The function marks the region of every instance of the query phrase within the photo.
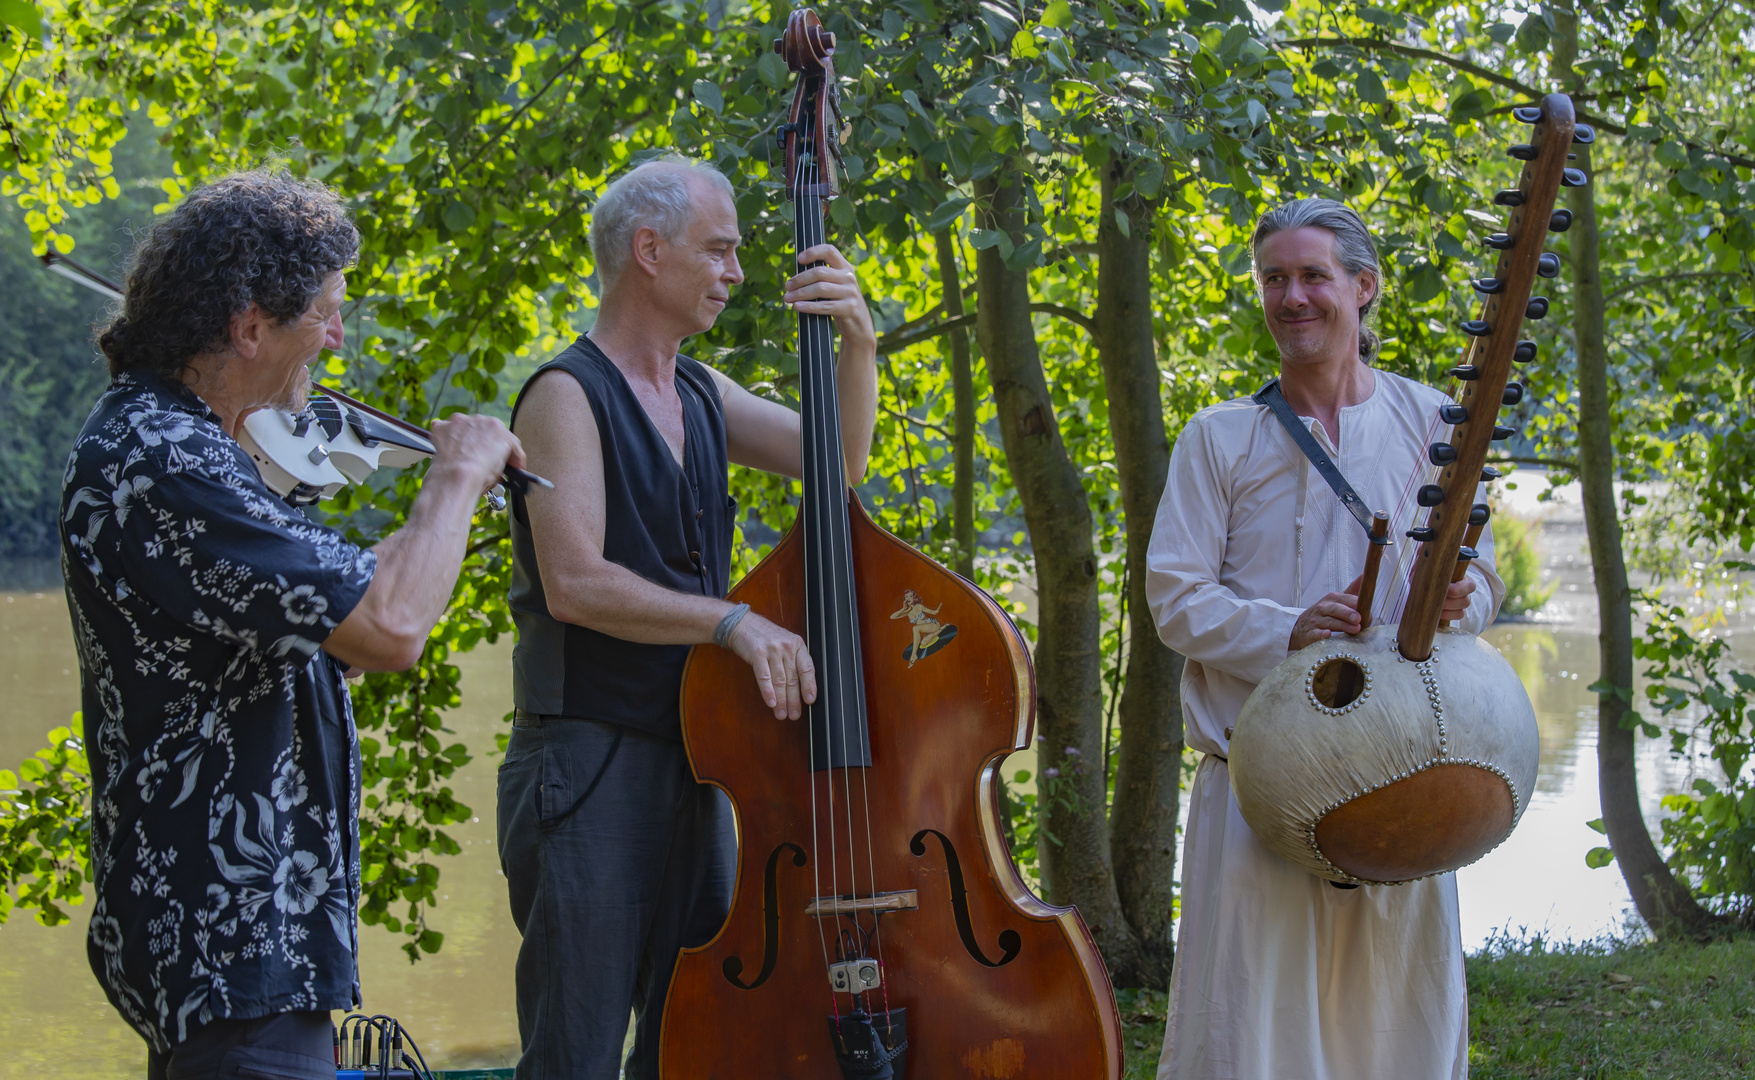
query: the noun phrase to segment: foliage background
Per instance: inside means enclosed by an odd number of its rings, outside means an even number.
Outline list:
[[[1635,548],[1656,566],[1703,545],[1735,553],[1752,545],[1751,250],[1749,12],[1733,5],[1640,0],[1575,9],[1568,4],[1212,2],[970,3],[900,0],[828,10],[850,123],[849,198],[832,205],[837,239],[855,257],[885,340],[878,447],[863,495],[883,525],[941,560],[954,561],[954,398],[933,233],[949,231],[967,290],[981,250],[1030,275],[1033,323],[1063,447],[1087,498],[1100,568],[1103,791],[1113,789],[1114,710],[1124,690],[1126,522],[1095,327],[1099,226],[1148,238],[1161,422],[1170,437],[1203,405],[1259,386],[1275,362],[1247,280],[1246,228],[1262,205],[1296,193],[1344,196],[1372,220],[1386,257],[1383,366],[1434,383],[1453,362],[1483,235],[1499,226],[1486,194],[1511,182],[1509,107],[1576,75],[1602,138],[1592,160],[1604,266],[1616,480],[1667,482],[1666,526]],[[420,421],[462,408],[504,410],[522,375],[591,320],[596,285],[582,238],[593,198],[607,180],[643,157],[680,147],[714,160],[736,184],[749,281],[695,354],[778,401],[794,401],[787,317],[772,304],[791,231],[770,170],[770,132],[788,78],[768,47],[786,7],[764,3],[369,0],[304,5],[0,0],[6,281],[0,312],[0,490],[6,551],[43,551],[58,461],[96,384],[87,346],[54,331],[91,320],[94,308],[28,267],[23,237],[112,266],[127,252],[113,230],[170,204],[203,178],[265,161],[325,180],[351,198],[365,243],[350,281],[349,344],[322,373],[369,400]],[[462,806],[446,782],[476,748],[448,740],[443,714],[458,698],[453,654],[508,631],[504,521],[483,515],[451,610],[412,672],[371,676],[356,694],[367,781],[365,919],[404,936],[411,958],[443,943],[427,918]],[[985,361],[974,364],[975,579],[1023,614],[1012,587],[1038,578]],[[1747,823],[1747,758],[1723,758],[1722,783],[1677,802],[1670,845],[1679,873],[1727,912],[1748,912]],[[1577,333],[1550,319],[1507,454],[1569,477],[1579,468]],[[417,469],[346,492],[324,510],[364,541],[394,527],[420,487]],[[797,505],[790,483],[739,472],[744,567],[760,557]],[[1715,746],[1748,738],[1747,709],[1723,709],[1672,665],[1653,678],[1683,696],[1656,701],[1648,725],[1711,716]],[[1016,236],[988,223],[983,184],[1014,170],[1031,188]],[[22,900],[78,871],[16,845],[2,851]],[[1028,869],[1041,852],[1043,806],[1018,798],[1013,839]],[[1096,176],[1112,161],[1132,171],[1106,202]],[[21,782],[0,817],[20,822],[36,788]],[[1738,702],[1749,688],[1729,674],[1714,684]],[[1553,290],[1557,311],[1576,304],[1565,276]],[[1646,496],[1622,488],[1630,521]]]

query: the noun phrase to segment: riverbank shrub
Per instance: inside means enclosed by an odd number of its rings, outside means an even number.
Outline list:
[[[1558,582],[1542,583],[1540,559],[1532,536],[1533,526],[1528,520],[1502,513],[1493,516],[1492,525],[1496,571],[1505,585],[1506,593],[1500,610],[1503,615],[1525,615],[1539,611],[1547,602],[1557,587]]]
[[[68,726],[56,728],[47,735],[49,745],[23,761],[17,770],[0,769],[0,924],[4,924],[15,906],[35,910],[37,920],[48,927],[66,923],[69,917],[60,904],[81,904],[83,883],[90,878],[89,816],[83,812],[90,804],[90,771],[82,733],[81,713],[74,713]]]
[[[1669,864],[1694,887],[1702,903],[1714,912],[1746,926],[1755,926],[1755,780],[1749,769],[1755,736],[1755,676],[1738,668],[1725,638],[1712,633],[1696,637],[1686,610],[1648,595],[1645,634],[1635,644],[1635,656],[1647,662],[1644,691],[1647,706],[1667,724],[1672,753],[1680,757],[1702,742],[1723,773],[1719,778],[1696,777],[1690,791],[1665,796],[1662,829]],[[1655,737],[1662,733],[1658,725],[1646,720],[1645,734]]]

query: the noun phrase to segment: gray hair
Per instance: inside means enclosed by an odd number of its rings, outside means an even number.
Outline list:
[[[689,223],[692,213],[690,178],[715,186],[730,198],[734,192],[728,178],[711,166],[672,154],[640,164],[608,185],[595,205],[588,238],[601,285],[606,290],[619,279],[631,259],[633,237],[640,228],[651,227],[666,241],[673,241]]]
[[[1346,274],[1356,279],[1364,270],[1370,270],[1377,279],[1377,287],[1371,299],[1359,309],[1360,323],[1360,357],[1368,361],[1378,350],[1379,338],[1366,322],[1383,294],[1383,280],[1375,242],[1360,215],[1342,203],[1324,198],[1294,199],[1264,213],[1257,222],[1251,238],[1253,273],[1259,283],[1259,249],[1265,239],[1276,233],[1308,227],[1322,228],[1334,236],[1336,253]]]

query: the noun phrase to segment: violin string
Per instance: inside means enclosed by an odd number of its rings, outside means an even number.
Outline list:
[[[802,440],[801,453],[806,458],[804,499],[801,510],[805,531],[807,585],[805,593],[807,637],[823,609],[820,598],[812,595],[822,581],[813,551],[820,524],[814,520],[820,500],[812,498],[808,457],[812,452],[809,437]],[[822,708],[823,695],[819,693],[818,704],[807,706],[804,718],[807,731],[807,780],[810,790],[812,825],[812,857],[814,895],[819,898],[825,895],[821,887],[821,844],[822,828],[819,817],[815,760],[816,725],[813,710]],[[803,223],[806,216],[801,175],[795,170],[793,193],[795,251],[803,250]],[[801,406],[809,409],[813,392],[804,363],[804,317],[800,314]],[[828,830],[831,840],[832,896],[839,896],[838,884],[833,873],[833,842],[835,834],[832,785],[825,785],[828,802]],[[815,921],[826,972],[831,962],[820,908]],[[838,1017],[838,1005],[832,987],[829,995],[833,1013]],[[801,433],[808,436],[810,425],[801,421]]]

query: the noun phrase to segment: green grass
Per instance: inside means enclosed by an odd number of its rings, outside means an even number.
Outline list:
[[[1613,948],[1583,946],[1547,951],[1537,939],[1467,960],[1471,1016],[1471,1075],[1474,1079],[1583,1077],[1587,1080],[1747,1078],[1755,1074],[1755,937],[1744,937],[1711,944],[1652,944]]]
[[[1755,1077],[1755,936],[1708,944],[1582,945],[1550,949],[1539,939],[1497,946],[1466,961],[1470,1009],[1471,1080],[1707,1080]],[[1125,1080],[1151,1080],[1155,1074],[1163,1034],[1165,994],[1125,990],[1117,993],[1124,1026]]]

